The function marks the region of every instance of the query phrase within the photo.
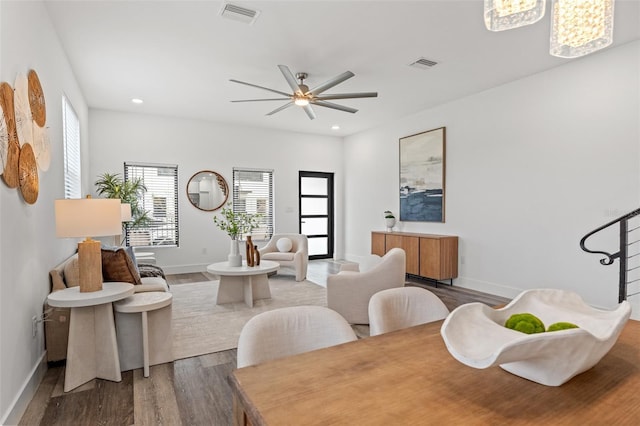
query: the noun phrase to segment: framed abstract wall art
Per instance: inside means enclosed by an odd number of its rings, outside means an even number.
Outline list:
[[[445,222],[445,215],[445,127],[442,127],[399,139],[400,157],[400,221]]]

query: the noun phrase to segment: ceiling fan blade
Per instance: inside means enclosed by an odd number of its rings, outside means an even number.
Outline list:
[[[274,110],[266,114],[267,116],[272,115],[285,109],[293,105],[293,100],[282,106],[277,108]]]
[[[290,70],[286,65],[278,65],[278,66],[282,73],[285,79],[294,93],[299,92],[301,92],[297,82],[294,76]]]
[[[286,101],[292,99],[289,97],[285,98],[277,98],[261,99],[257,99],[237,100],[232,100],[231,102],[235,103],[242,102],[247,102],[266,101]]]
[[[346,112],[352,113],[356,113],[358,110],[353,108],[344,106],[329,102],[315,99],[311,101],[312,104],[324,107],[335,109]]]
[[[324,95],[316,97],[315,99],[324,100],[348,99],[357,98],[366,98],[377,97],[377,92],[362,92],[358,93],[348,93],[336,94]]]
[[[303,108],[308,117],[312,120],[316,118],[316,116],[313,110],[310,105],[307,105],[303,107]]]
[[[308,92],[314,96],[319,94],[354,76],[353,72],[347,71],[333,78],[318,86]]]
[[[229,81],[257,88],[265,90],[285,96],[289,97],[292,95],[291,94],[272,89],[257,85],[237,80],[233,79],[230,79]]]

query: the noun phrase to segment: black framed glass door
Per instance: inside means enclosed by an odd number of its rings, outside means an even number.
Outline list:
[[[308,236],[309,250],[309,259],[320,259],[333,258],[334,236],[334,173],[299,171],[299,232]]]

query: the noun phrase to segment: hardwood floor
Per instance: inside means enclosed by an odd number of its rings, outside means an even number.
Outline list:
[[[21,420],[19,425],[231,425],[231,393],[227,380],[229,373],[236,368],[236,349],[155,365],[150,368],[150,377],[144,378],[141,369],[123,372],[121,382],[117,383],[105,380],[96,379],[68,393],[63,393],[64,365],[50,365],[45,377]],[[434,284],[419,279],[409,279],[409,284],[424,287],[437,294],[450,309],[465,303],[478,301],[493,306],[509,302],[506,299],[442,284],[436,288]],[[326,284],[326,276],[339,271],[340,262],[328,261],[311,261],[307,278],[322,285]],[[212,275],[205,273],[167,275],[169,286],[214,279]]]

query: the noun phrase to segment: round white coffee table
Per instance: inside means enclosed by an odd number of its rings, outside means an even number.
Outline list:
[[[242,266],[234,267],[229,266],[227,262],[219,262],[207,266],[207,271],[213,274],[220,276],[220,281],[216,300],[216,304],[220,304],[244,301],[249,307],[253,307],[254,300],[269,298],[271,297],[268,279],[268,273],[277,271],[279,268],[279,263],[271,261],[261,261],[259,266],[248,267],[244,261]]]

